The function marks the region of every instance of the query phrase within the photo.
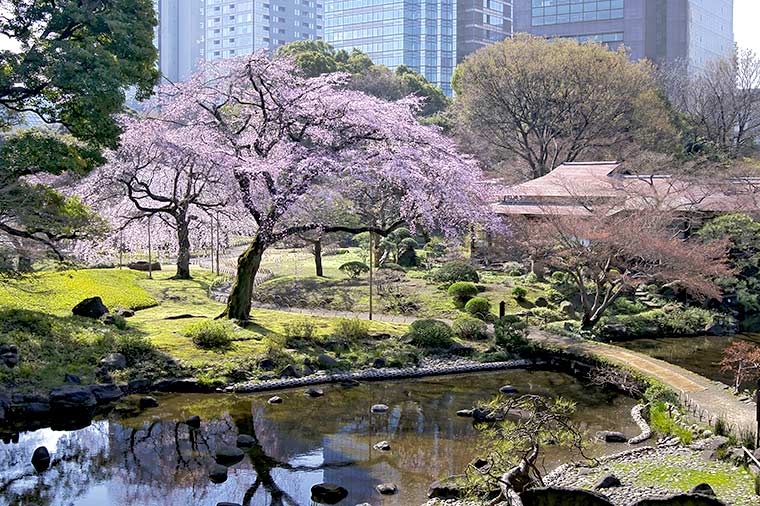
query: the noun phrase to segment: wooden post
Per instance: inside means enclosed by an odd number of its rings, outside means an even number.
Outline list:
[[[152,255],[151,232],[151,220],[152,216],[149,216],[148,219],[147,233],[148,239],[148,274],[150,279],[152,279]]]
[[[374,266],[373,251],[373,232],[370,231],[369,234],[369,320],[373,320],[373,270]]]
[[[756,400],[755,398],[756,406],[756,421],[757,425],[756,430],[755,447],[760,449],[760,380],[758,380],[756,386]]]
[[[501,301],[499,305],[499,317],[501,318],[505,316],[506,312],[506,303],[505,301]]]

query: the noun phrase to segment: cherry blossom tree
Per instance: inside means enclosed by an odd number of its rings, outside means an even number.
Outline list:
[[[153,244],[168,247],[177,246],[176,279],[190,279],[191,232],[195,227],[197,236],[201,234],[200,225],[221,211],[223,217],[228,217],[236,201],[237,186],[229,171],[224,170],[224,153],[216,153],[207,149],[200,131],[165,120],[160,114],[136,118],[121,117],[124,130],[119,148],[106,153],[107,163],[92,173],[83,183],[81,192],[112,221],[121,238],[126,233],[131,246],[146,244],[146,219],[151,218],[151,232]]]
[[[386,235],[404,224],[442,230],[454,235],[471,223],[487,216],[481,204],[480,170],[472,160],[458,153],[453,143],[434,128],[421,125],[414,116],[420,105],[418,98],[389,102],[345,89],[346,75],[333,74],[310,78],[300,76],[289,59],[270,59],[264,52],[206,65],[186,82],[161,89],[156,102],[167,120],[193,128],[206,144],[222,152],[232,161],[227,166],[236,180],[244,205],[258,227],[251,242],[238,259],[237,274],[224,316],[243,321],[249,319],[254,278],[266,249],[283,239],[310,231],[359,233],[365,231]],[[375,184],[390,183],[404,190],[399,196],[399,220],[381,227],[369,224],[356,227],[320,221],[317,216],[293,220],[294,211],[308,201],[321,198],[320,187],[328,183],[335,190],[353,181]]]
[[[734,390],[737,394],[744,383],[760,378],[760,346],[755,345],[745,341],[738,340],[733,342],[724,350],[722,359],[720,363],[721,371],[726,372],[730,372],[734,377]]]

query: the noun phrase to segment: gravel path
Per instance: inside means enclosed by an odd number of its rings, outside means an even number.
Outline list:
[[[655,378],[679,393],[682,401],[691,414],[705,423],[712,424],[720,417],[738,435],[744,431],[755,432],[755,403],[748,399],[742,399],[734,395],[726,385],[711,380],[664,361],[612,345],[560,336],[532,328],[530,338],[535,341],[556,346],[571,352],[597,356]]]

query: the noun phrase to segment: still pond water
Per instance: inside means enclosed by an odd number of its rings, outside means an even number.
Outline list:
[[[133,415],[114,413],[78,431],[43,429],[18,434],[18,442],[0,442],[0,506],[213,506],[224,500],[251,506],[288,505],[310,506],[310,486],[324,481],[346,486],[351,495],[338,505],[351,506],[365,502],[375,506],[418,506],[426,500],[426,489],[434,479],[461,472],[478,453],[479,439],[470,419],[454,416],[457,410],[470,408],[477,400],[490,400],[502,385],[513,384],[521,392],[560,396],[577,402],[576,420],[591,434],[599,430],[620,430],[630,436],[639,433],[629,414],[634,400],[588,387],[564,373],[516,370],[367,384],[354,388],[326,385],[324,398],[306,398],[302,389],[279,392],[284,404],[267,405],[268,395],[166,395],[157,397],[161,406]],[[244,460],[230,468],[228,480],[220,485],[209,482],[208,474],[217,446],[234,445],[238,433],[255,435],[256,445],[247,451]],[[53,456],[50,469],[37,475],[29,462],[33,451],[37,446],[46,445]],[[382,498],[374,487],[383,482],[397,483],[399,494]],[[195,414],[202,417],[201,429],[192,435],[182,421]],[[544,464],[550,469],[567,456],[550,452]],[[387,439],[393,448],[389,453],[373,450],[373,443]],[[384,403],[391,407],[387,414],[370,414],[370,405]],[[594,453],[622,451],[626,445],[595,446]]]

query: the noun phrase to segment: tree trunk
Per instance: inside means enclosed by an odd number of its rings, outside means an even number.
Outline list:
[[[250,317],[251,301],[255,277],[260,265],[266,247],[259,237],[257,236],[250,245],[241,255],[238,259],[237,271],[237,275],[229,296],[226,310],[224,315],[228,318],[238,320],[243,322],[248,321]]]
[[[581,324],[581,330],[589,331],[593,329],[596,324],[598,320],[592,318],[592,315],[588,314],[589,313],[584,312]]]
[[[17,265],[17,270],[20,272],[31,272],[33,263],[32,259],[24,255],[19,255]]]
[[[315,269],[317,277],[324,277],[322,261],[322,247],[321,238],[313,242],[313,252],[315,263]]]
[[[177,270],[174,279],[191,279],[190,268],[190,251],[189,228],[187,221],[182,219],[177,219],[178,248],[177,263]]]

